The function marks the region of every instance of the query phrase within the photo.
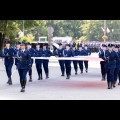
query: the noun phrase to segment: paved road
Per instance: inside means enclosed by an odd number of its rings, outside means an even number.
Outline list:
[[[49,66],[50,72],[50,79],[45,80],[45,76],[43,73],[44,78],[42,81],[38,81],[37,79],[37,75],[35,66],[33,66],[33,82],[31,83],[28,82],[26,88],[26,92],[24,93],[20,93],[20,89],[19,78],[17,71],[15,69],[15,65],[13,68],[13,73],[14,73],[12,78],[13,80],[13,84],[12,86],[6,85],[7,79],[3,62],[0,62],[0,100],[46,100],[92,100],[92,99],[96,100],[100,99],[104,100],[113,99],[120,99],[120,86],[117,86],[115,89],[111,90],[105,89],[107,88],[106,81],[105,82],[101,81],[100,69],[99,62],[89,62],[89,67],[90,65],[89,72],[87,73],[84,72],[81,76],[80,72],[80,70],[78,75],[74,75],[74,70],[72,67],[72,75],[70,80],[66,80],[66,77],[62,77],[60,76],[61,74],[58,63],[54,61],[51,61]]]

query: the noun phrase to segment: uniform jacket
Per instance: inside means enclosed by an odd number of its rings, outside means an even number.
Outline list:
[[[23,52],[21,49],[18,53],[18,56],[16,57],[19,57],[18,60],[19,58],[17,66],[19,70],[20,69],[28,69],[31,65],[31,57],[28,51],[26,50]]]
[[[4,64],[6,65],[13,64],[14,63],[14,59],[13,58],[15,54],[14,49],[12,48],[6,49],[8,48],[5,48],[2,50],[1,57],[5,58],[4,59]]]
[[[48,49],[44,50],[43,49],[42,57],[48,57],[52,56],[52,52]],[[42,59],[47,62],[50,60]]]
[[[116,51],[112,51],[110,54],[109,50],[106,50],[105,52],[105,56],[107,67],[108,68],[110,68],[111,69],[116,67],[116,64],[117,56],[115,52]]]
[[[88,50],[84,49],[84,56],[88,56],[92,54],[91,53],[90,49],[86,49]]]
[[[35,53],[35,57],[42,57],[43,51],[41,48],[38,50],[36,48]],[[36,58],[35,63],[42,63],[44,61],[41,59],[37,59]]]

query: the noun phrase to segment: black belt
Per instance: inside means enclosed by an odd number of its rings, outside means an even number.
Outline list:
[[[107,60],[107,62],[116,62],[116,60]]]

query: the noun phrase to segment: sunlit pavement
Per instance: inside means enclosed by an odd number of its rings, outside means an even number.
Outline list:
[[[44,79],[39,81],[37,79],[37,74],[35,66],[33,66],[33,83],[27,82],[26,91],[25,93],[21,93],[20,91],[21,87],[20,86],[18,73],[14,65],[13,70],[13,74],[12,78],[13,80],[13,84],[12,86],[6,85],[7,79],[3,62],[2,60],[0,63],[0,99],[3,100],[100,100],[98,99],[106,100],[110,99],[110,100],[114,99],[119,100],[120,98],[120,86],[118,86],[115,88],[111,90],[108,90],[107,87],[106,80],[105,82],[101,81],[100,66],[99,62],[89,62],[89,69],[88,73],[86,73],[80,74],[80,70],[78,73],[78,75],[75,75],[74,70],[74,68],[72,68],[72,74],[70,80],[66,80],[66,77],[61,77],[61,74],[58,62],[54,61],[50,61],[49,67],[50,73],[50,77],[49,79],[45,79],[44,71],[43,70],[43,75]],[[92,54],[93,56],[95,55],[96,56],[98,54]]]

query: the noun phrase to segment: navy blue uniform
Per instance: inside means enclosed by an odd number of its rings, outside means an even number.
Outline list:
[[[35,55],[35,50],[32,48],[26,50],[28,51],[30,57],[34,57]],[[32,71],[33,59],[31,59],[31,69],[29,69],[29,70],[28,73],[29,71],[30,80],[28,81],[32,81]]]
[[[4,59],[4,63],[6,70],[7,75],[9,80],[7,81],[11,81],[12,69],[12,67],[14,63],[14,61],[13,57],[15,53],[14,54],[14,49],[12,48],[6,49],[8,48],[4,48],[2,51],[2,55],[1,55]]]
[[[83,61],[79,60],[78,62],[81,73],[83,73]],[[81,52],[79,49],[78,52],[78,56],[84,56],[84,50],[82,48]]]
[[[117,56],[115,52],[116,51],[111,51],[111,52],[108,50],[106,50],[105,55],[106,59],[106,63],[107,77],[107,81],[110,87],[111,85],[111,88],[114,83],[114,73],[116,66],[116,62]]]
[[[69,60],[65,60],[65,64],[66,70],[67,79],[71,78],[70,77],[71,71],[71,61]],[[63,50],[63,56],[66,57],[70,57],[74,56],[72,52],[72,50],[65,50],[67,49]]]
[[[114,84],[116,84],[118,75],[120,70],[120,51],[119,51],[117,52],[116,53],[117,57],[116,62],[116,67],[114,73]]]
[[[78,43],[77,46],[78,49],[81,45],[82,47],[82,43]]]
[[[77,74],[78,68],[77,63],[79,62],[75,60],[73,60],[74,70],[75,70],[75,74]],[[76,49],[74,50],[72,50],[74,56],[77,56],[78,54],[78,50]]]
[[[39,79],[38,77],[38,80],[42,79],[40,80],[44,79],[42,77],[42,66],[43,60],[41,59],[37,59],[35,60],[36,66],[36,67]],[[41,49],[36,49],[35,52],[35,57],[41,57],[43,53],[43,50]]]
[[[59,64],[61,69],[62,75],[63,76],[64,76],[65,70],[65,61],[63,60],[59,60]],[[65,49],[57,49],[57,51],[56,55],[59,57],[63,57],[63,50]]]
[[[17,55],[20,50],[21,49],[14,48],[15,53],[16,57]],[[15,57],[15,64],[17,68],[18,61],[17,57],[16,59]]]
[[[76,43],[74,41],[72,46],[76,46]]]
[[[18,60],[18,64],[17,65],[20,78],[21,87],[24,88],[25,88],[26,83],[27,79],[27,73],[28,71],[31,67],[31,57],[28,51],[27,50],[23,51],[22,50],[18,51],[18,56],[17,54]]]
[[[84,56],[88,56],[92,54],[91,53],[90,49],[84,49]],[[86,72],[88,72],[88,61],[84,61],[84,65],[85,65]]]
[[[105,50],[104,52],[101,48],[99,51],[99,58],[103,58],[101,59],[105,60],[100,62],[101,68],[102,80],[105,80],[106,76],[106,65],[105,54]]]
[[[47,60],[43,59],[43,66],[46,76],[46,78],[49,78],[49,71],[48,66],[49,60]],[[48,49],[46,49],[44,50],[43,48],[43,52],[42,57],[48,57],[52,56],[52,52]]]

